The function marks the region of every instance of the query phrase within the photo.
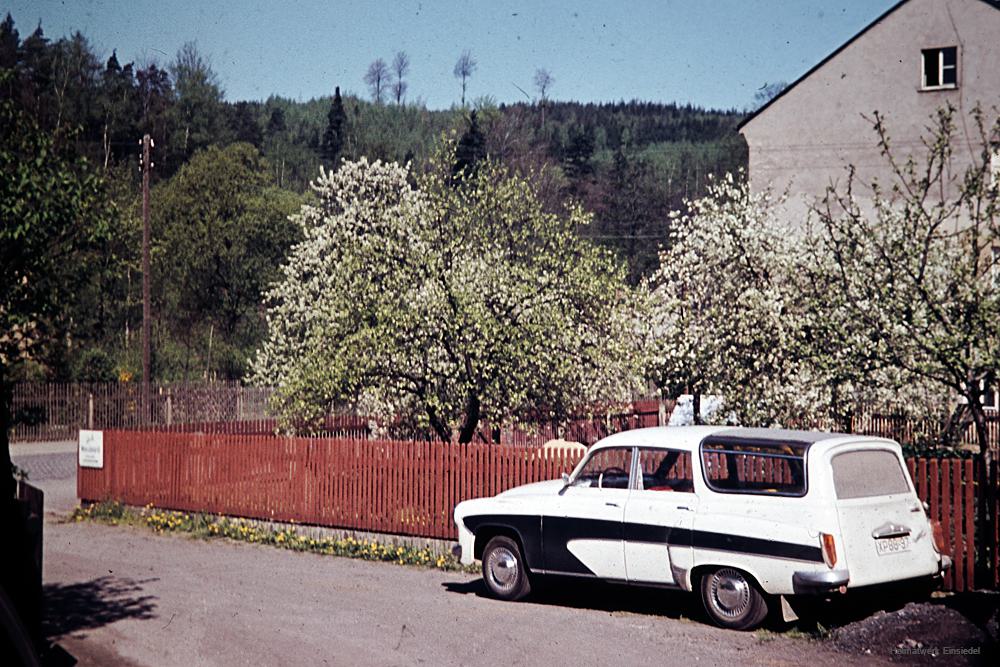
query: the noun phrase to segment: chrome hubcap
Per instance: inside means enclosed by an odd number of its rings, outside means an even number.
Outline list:
[[[718,571],[713,575],[711,583],[711,600],[718,611],[726,617],[737,617],[744,613],[750,604],[750,584],[741,573],[733,569],[725,568]]]
[[[513,588],[517,580],[518,574],[518,564],[515,556],[507,547],[497,547],[490,552],[487,564],[487,571],[492,584],[500,590],[507,590]]]

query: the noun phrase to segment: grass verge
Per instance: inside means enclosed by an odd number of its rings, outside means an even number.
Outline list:
[[[477,567],[461,565],[452,555],[435,554],[431,549],[381,543],[371,540],[360,540],[350,537],[336,539],[328,537],[317,538],[298,533],[294,526],[278,529],[266,528],[255,522],[215,515],[161,510],[148,505],[139,511],[114,500],[77,507],[68,519],[75,522],[92,521],[109,525],[126,525],[150,529],[156,533],[182,533],[202,539],[226,538],[237,541],[268,545],[289,550],[431,568],[449,571],[479,572]]]

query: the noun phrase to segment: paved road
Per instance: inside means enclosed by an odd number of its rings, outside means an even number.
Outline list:
[[[84,523],[61,523],[50,513],[45,536],[45,583],[49,635],[82,665],[240,665],[247,664],[414,665],[710,664],[827,665],[874,664],[871,660],[836,653],[824,644],[798,639],[724,631],[687,619],[696,614],[693,597],[681,594],[580,584],[552,587],[528,603],[503,603],[487,598],[477,576],[289,552],[267,547],[218,541],[196,541],[183,536],[157,536],[143,530]],[[14,454],[59,507],[70,506],[75,480],[63,476],[61,460]]]

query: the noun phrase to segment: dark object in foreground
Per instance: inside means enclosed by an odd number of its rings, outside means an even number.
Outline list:
[[[12,656],[21,664],[38,664],[38,649],[43,646],[41,627],[41,605],[42,541],[44,496],[41,491],[22,480],[17,480],[14,498],[4,499],[2,533],[12,538],[3,550],[2,577],[0,583],[0,655]]]

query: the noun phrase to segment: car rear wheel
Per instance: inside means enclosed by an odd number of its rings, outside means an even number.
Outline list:
[[[505,536],[496,536],[488,542],[483,552],[482,563],[483,578],[491,594],[501,600],[517,600],[526,596],[531,588],[521,550],[514,540]]]
[[[702,601],[707,614],[714,623],[722,627],[741,630],[751,629],[761,624],[767,616],[768,610],[765,597],[751,577],[739,570],[727,567],[711,570],[703,576],[700,583]]]

